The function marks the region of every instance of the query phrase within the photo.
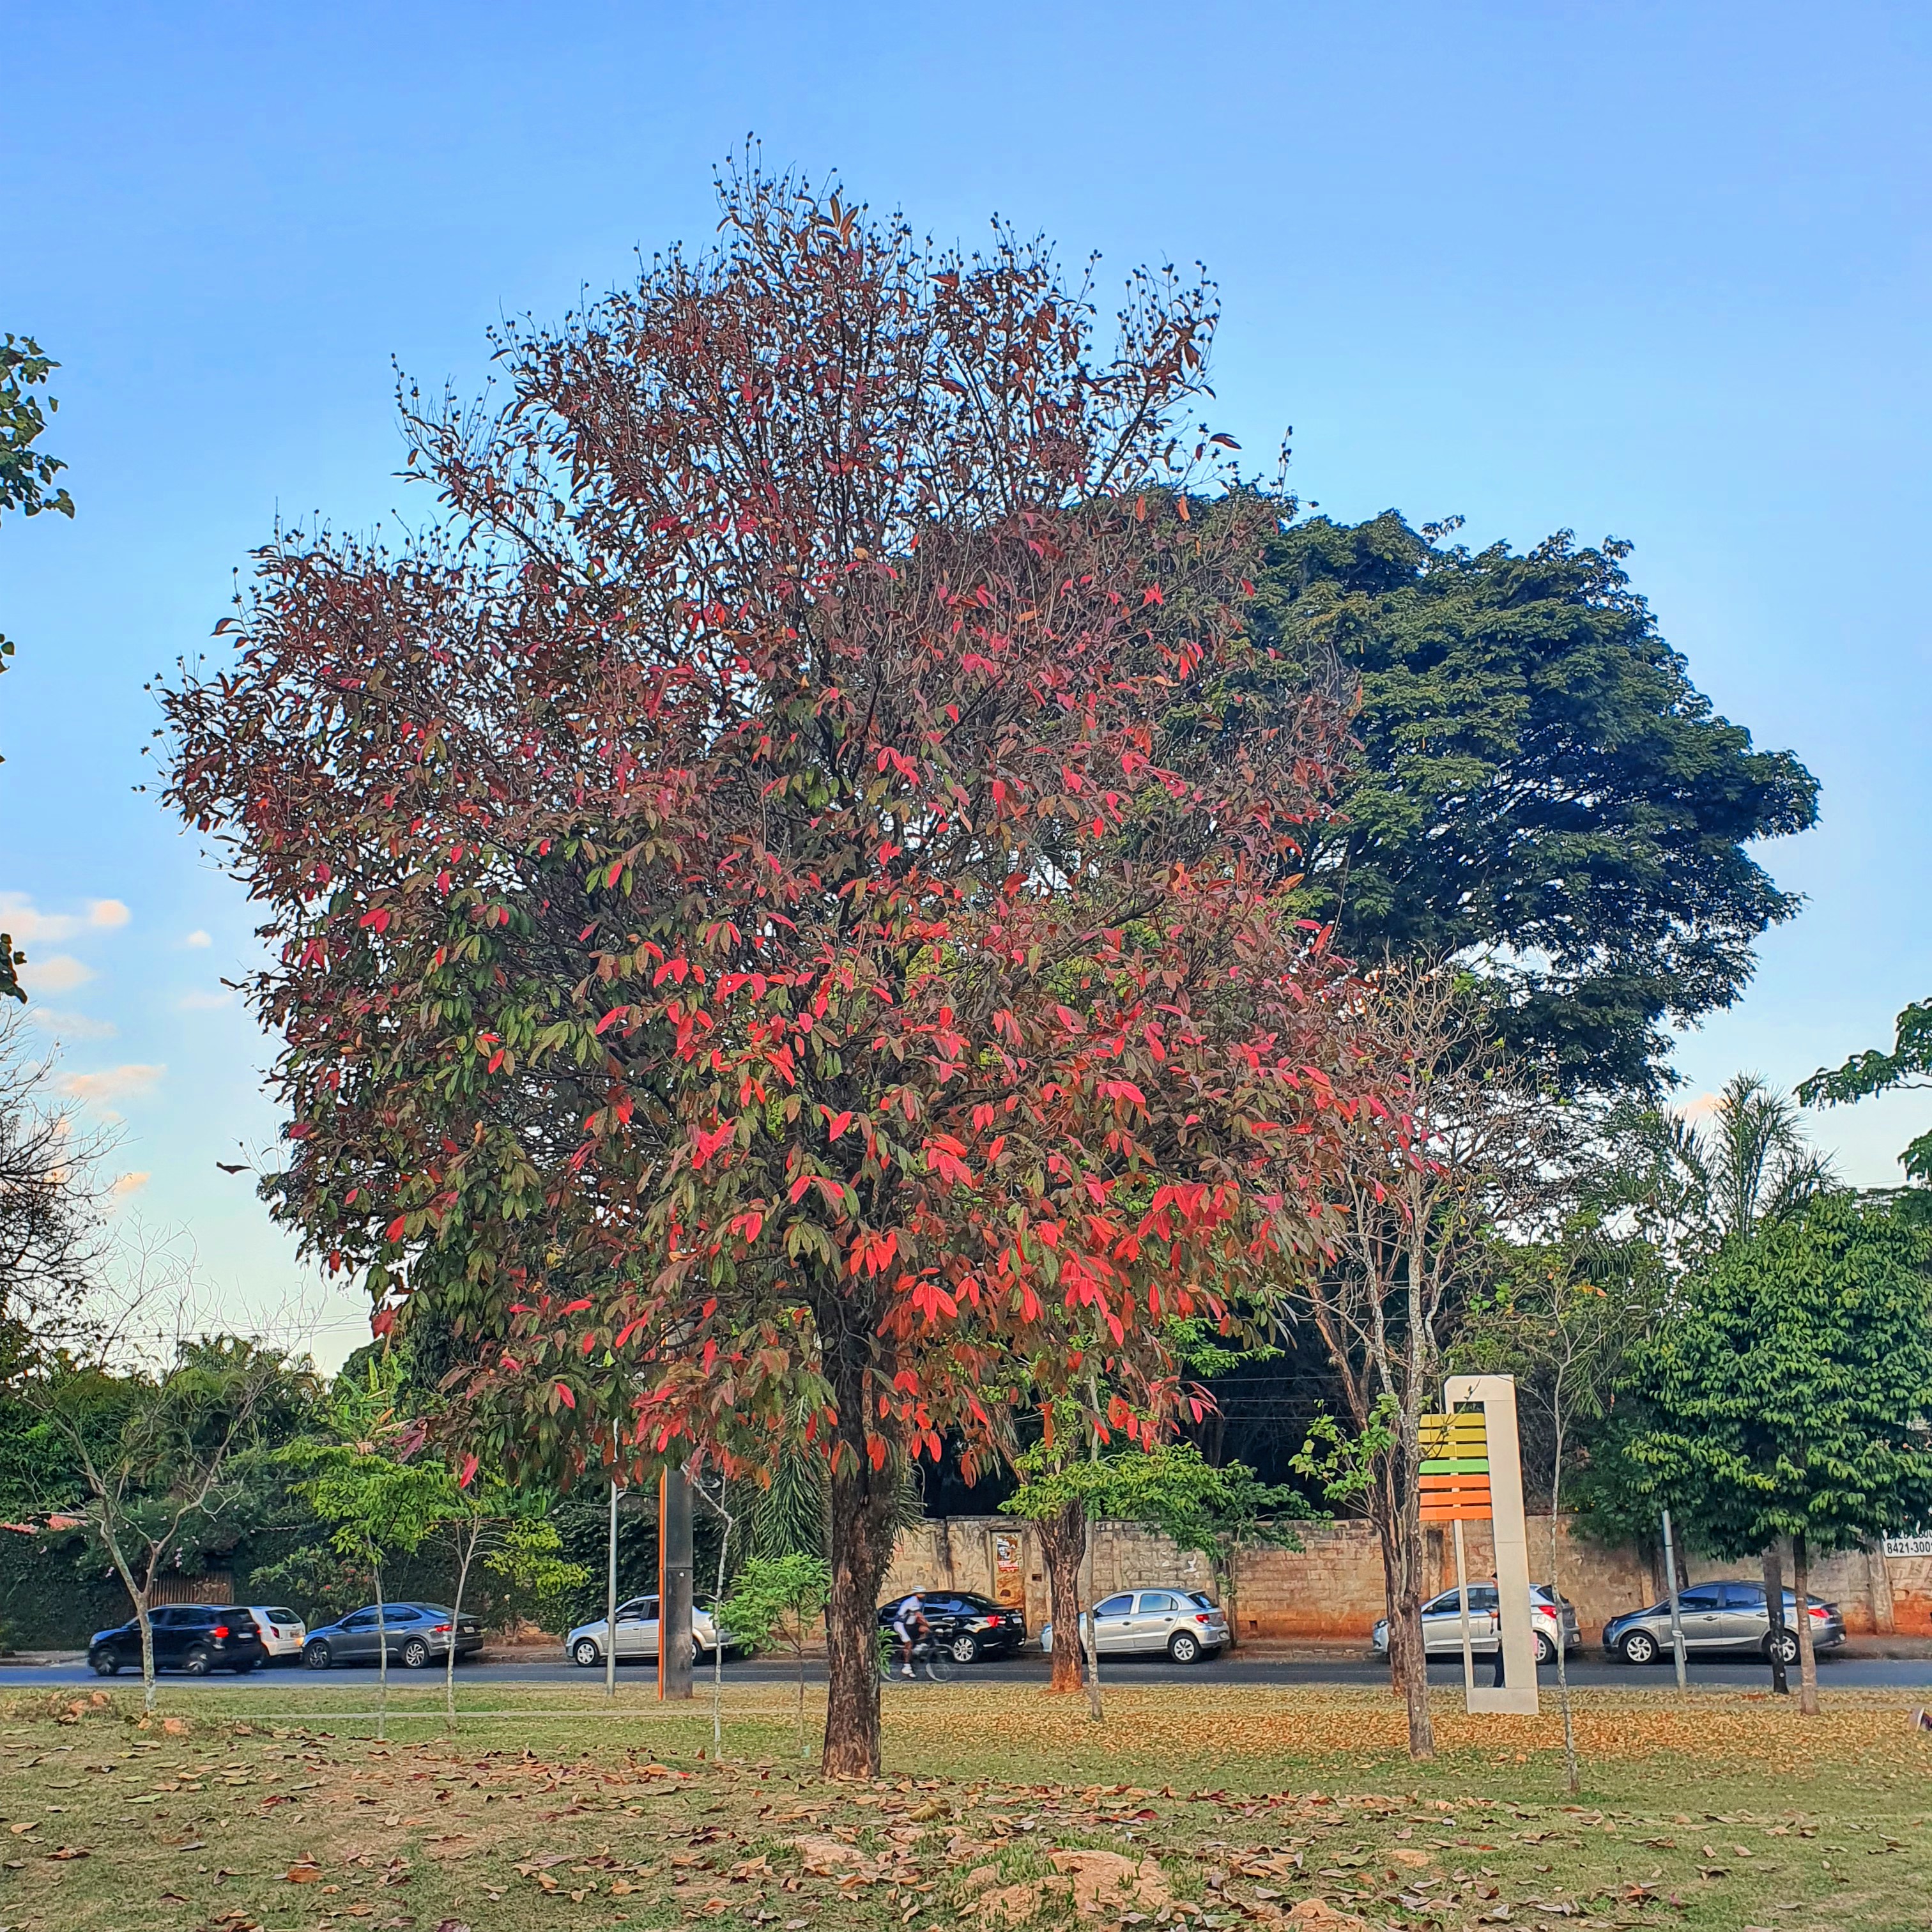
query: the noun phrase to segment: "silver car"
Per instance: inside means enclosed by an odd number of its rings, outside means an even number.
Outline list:
[[[620,1604],[617,1609],[616,1654],[618,1660],[657,1660],[659,1646],[659,1599],[654,1594],[633,1598]],[[601,1617],[572,1629],[565,1641],[566,1654],[576,1664],[587,1669],[603,1664],[607,1621]],[[719,1636],[709,1613],[694,1606],[692,1614],[692,1659],[694,1662],[716,1648]],[[728,1632],[723,1640],[727,1655],[734,1646]]]
[[[1678,1594],[1679,1618],[1686,1652],[1754,1652],[1768,1659],[1772,1644],[1763,1582],[1726,1580],[1690,1586]],[[1668,1600],[1608,1622],[1602,1635],[1604,1651],[1628,1664],[1646,1666],[1671,1654],[1673,1648]],[[1845,1642],[1845,1627],[1838,1605],[1808,1599],[1814,1649],[1822,1653]],[[1785,1591],[1781,1649],[1786,1664],[1797,1660],[1796,1597]]]
[[[1101,1600],[1094,1612],[1100,1654],[1166,1654],[1174,1663],[1190,1665],[1204,1655],[1216,1655],[1229,1642],[1229,1631],[1224,1612],[1204,1593],[1177,1587],[1120,1592]],[[1054,1628],[1050,1622],[1042,1628],[1042,1651],[1052,1653]],[[1087,1620],[1083,1614],[1081,1625],[1084,1638]]]
[[[1539,1666],[1554,1664],[1560,1640],[1568,1656],[1581,1648],[1580,1631],[1574,1605],[1545,1586],[1532,1585],[1530,1592],[1531,1618],[1536,1660]],[[1428,1600],[1420,1608],[1426,1654],[1430,1658],[1461,1658],[1462,1617],[1458,1591],[1453,1588]],[[1494,1582],[1468,1586],[1468,1618],[1472,1654],[1492,1658],[1499,1642],[1499,1595]],[[1372,1648],[1377,1658],[1386,1656],[1388,1644],[1388,1621],[1378,1619],[1372,1634]]]

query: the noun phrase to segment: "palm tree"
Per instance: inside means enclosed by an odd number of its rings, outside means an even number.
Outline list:
[[[1835,1177],[1830,1157],[1808,1146],[1796,1101],[1754,1075],[1739,1073],[1726,1083],[1706,1122],[1691,1128],[1682,1142],[1687,1156],[1702,1183],[1714,1232],[1720,1243],[1748,1235],[1764,1222],[1777,1218],[1829,1187]]]

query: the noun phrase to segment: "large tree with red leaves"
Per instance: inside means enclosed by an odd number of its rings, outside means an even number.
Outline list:
[[[1210,291],[1146,274],[1132,280],[1112,356],[1096,354],[1092,306],[1044,250],[1000,232],[987,254],[962,259],[791,181],[729,177],[716,251],[653,260],[637,286],[550,329],[512,328],[498,345],[509,394],[491,411],[405,404],[412,466],[434,480],[444,514],[396,554],[328,536],[285,535],[263,551],[232,664],[192,668],[172,691],[172,800],[266,907],[276,958],[254,986],[290,1121],[272,1205],[331,1264],[366,1274],[382,1330],[437,1324],[472,1438],[545,1472],[701,1451],[754,1469],[799,1422],[830,1461],[832,1576],[826,1769],[867,1774],[879,1762],[873,1615],[904,1467],[952,1435],[975,1456],[1004,1450],[1022,1403],[1098,1400],[1097,1426],[1151,1442],[1184,1400],[1166,1324],[1196,1315],[1237,1327],[1316,1246],[1333,1113],[1352,1107],[1348,988],[1293,903],[1301,828],[1321,807],[1334,718],[1323,704],[1228,731],[1256,529],[1244,514],[1192,515],[1216,440],[1183,430],[1215,321]]]

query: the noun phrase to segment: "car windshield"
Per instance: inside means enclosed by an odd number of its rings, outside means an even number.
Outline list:
[[[266,1610],[266,1614],[272,1622],[278,1624],[299,1623],[302,1620],[293,1610],[284,1606],[273,1606]]]

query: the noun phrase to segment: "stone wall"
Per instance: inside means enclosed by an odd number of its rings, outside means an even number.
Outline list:
[[[1363,1641],[1384,1610],[1382,1574],[1376,1538],[1366,1523],[1340,1521],[1301,1526],[1302,1550],[1262,1550],[1244,1555],[1234,1581],[1232,1609],[1241,1637]],[[936,1520],[902,1533],[885,1586],[887,1597],[915,1589],[971,1589],[1022,1605],[1034,1634],[1050,1615],[1044,1564],[1030,1526],[1006,1516]],[[1849,1630],[1932,1635],[1932,1558],[1890,1558],[1857,1550],[1821,1559],[1812,1569],[1812,1594],[1840,1604]],[[1660,1554],[1594,1544],[1562,1520],[1558,1526],[1558,1573],[1564,1594],[1575,1603],[1589,1643],[1610,1617],[1654,1601],[1663,1594]],[[1109,1522],[1098,1526],[1094,1553],[1095,1591],[1102,1597],[1121,1588],[1174,1583],[1219,1595],[1209,1563],[1140,1525]],[[1454,1546],[1448,1532],[1426,1532],[1426,1573],[1432,1592],[1454,1584]],[[1466,1526],[1466,1554],[1472,1581],[1491,1576],[1494,1563],[1487,1525]],[[1550,1519],[1528,1520],[1532,1576],[1546,1582],[1550,1564]],[[1685,1581],[1757,1574],[1754,1564],[1718,1564],[1692,1558]]]

